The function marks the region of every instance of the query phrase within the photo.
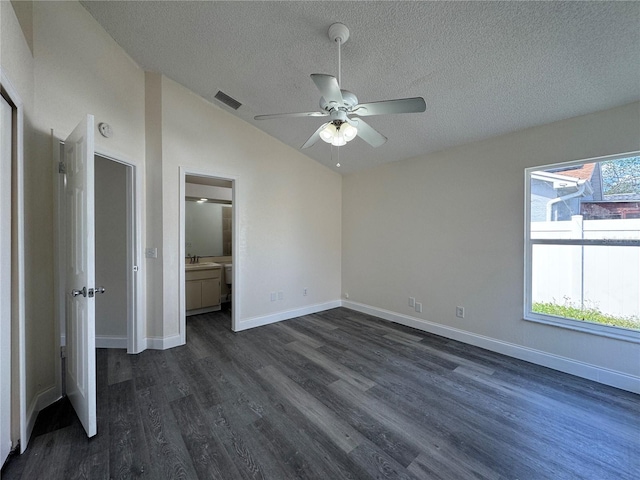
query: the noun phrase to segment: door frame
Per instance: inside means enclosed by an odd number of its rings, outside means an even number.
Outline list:
[[[232,278],[232,305],[231,316],[232,322],[231,329],[236,332],[241,309],[239,302],[240,281],[239,268],[240,261],[239,248],[239,208],[238,204],[239,192],[239,180],[237,176],[209,171],[200,168],[179,166],[179,239],[178,260],[179,297],[178,301],[180,318],[179,323],[179,332],[181,345],[186,343],[186,311],[185,288],[185,257],[186,253],[185,238],[185,214],[186,176],[190,175],[230,181],[232,185],[232,255],[233,259]]]
[[[11,354],[12,360],[17,358],[17,364],[11,363],[12,375],[15,379],[14,373],[17,366],[18,392],[12,392],[12,406],[17,393],[18,399],[18,413],[20,453],[24,453],[28,445],[30,432],[27,431],[26,382],[25,297],[24,210],[24,105],[20,96],[1,66],[0,68],[0,91],[11,106],[13,111],[13,124],[15,128],[13,141],[12,178],[12,213],[16,216],[12,230],[12,249],[14,253],[12,261],[12,326],[17,326],[17,332],[12,331]],[[12,421],[15,414],[12,408]]]
[[[144,272],[142,271],[143,233],[142,214],[144,206],[143,199],[143,165],[119,153],[115,153],[96,145],[94,155],[125,165],[127,169],[127,238],[128,290],[127,354],[138,354],[147,348],[146,329],[146,312]],[[64,177],[57,172],[61,157],[62,136],[51,130],[54,192],[54,269],[56,277],[55,297],[56,327],[56,336],[59,340],[59,347],[66,345],[65,330],[65,303],[64,274],[66,261],[64,239],[62,227],[64,219]],[[61,396],[63,390],[61,356],[56,354],[56,378],[58,391]]]

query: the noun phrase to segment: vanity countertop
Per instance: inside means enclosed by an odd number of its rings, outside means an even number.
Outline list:
[[[210,262],[203,262],[205,263],[186,264],[185,266],[185,270],[188,271],[199,270],[214,269],[218,269],[222,267],[222,265],[218,263]]]

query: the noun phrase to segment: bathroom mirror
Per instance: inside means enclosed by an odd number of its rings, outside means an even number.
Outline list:
[[[187,256],[197,256],[201,257],[212,256],[222,256],[231,255],[231,205],[227,204],[215,203],[194,198],[185,198],[185,252]]]

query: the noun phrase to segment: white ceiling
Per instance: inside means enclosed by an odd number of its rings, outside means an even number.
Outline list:
[[[321,141],[303,153],[344,174],[387,162],[396,161],[497,135],[633,102],[640,99],[640,2],[433,2],[289,1],[227,2],[83,1],[83,5],[135,61],[146,70],[161,72],[217,105],[214,95],[220,90],[244,104],[237,110],[221,107],[294,148],[299,148],[325,119],[312,117],[262,121],[253,120],[254,114],[317,111],[320,94],[308,75],[321,72],[337,76],[337,47],[327,37],[328,26],[337,21],[347,24],[352,35],[342,49],[342,87],[355,93],[362,102],[417,96],[426,98],[426,113],[368,117],[367,122],[390,139],[376,149],[357,138],[340,149],[340,170],[332,163],[330,146]]]

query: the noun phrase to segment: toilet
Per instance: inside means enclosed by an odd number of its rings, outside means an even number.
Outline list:
[[[224,265],[225,275],[225,281],[227,285],[231,285],[232,283],[232,265],[233,264],[229,263]]]
[[[231,298],[232,298],[231,294],[232,274],[232,263],[228,263],[223,265],[225,282],[228,286],[228,291],[227,302],[231,302]]]

